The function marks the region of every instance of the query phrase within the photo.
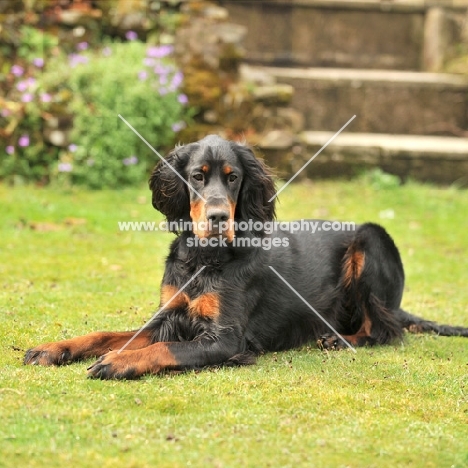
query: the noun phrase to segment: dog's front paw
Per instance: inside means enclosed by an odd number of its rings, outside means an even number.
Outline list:
[[[88,377],[100,379],[135,379],[150,371],[144,364],[144,362],[139,355],[138,350],[133,351],[112,351],[102,356],[93,364],[87,369],[88,373]]]
[[[23,362],[26,365],[44,365],[42,366],[61,365],[66,364],[72,361],[72,355],[70,349],[65,345],[59,342],[48,343],[43,344],[28,350],[25,355]]]

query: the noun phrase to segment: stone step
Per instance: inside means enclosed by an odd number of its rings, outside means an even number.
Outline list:
[[[220,4],[228,9],[231,22],[246,26],[248,33],[245,41],[246,59],[252,63],[279,66],[343,67],[360,68],[439,71],[445,59],[453,55],[460,40],[465,19],[467,4],[466,0],[261,0],[219,0]]]
[[[249,70],[245,75],[266,74],[272,76],[279,82],[292,85],[295,91],[290,105],[303,114],[306,128],[317,130],[339,129],[353,114],[358,116],[348,129],[353,132],[461,136],[468,128],[468,77],[457,75],[433,73],[372,70],[364,70],[309,68],[253,67],[245,65]]]
[[[386,172],[397,175],[404,179],[409,177],[419,180],[447,184],[457,183],[463,186],[468,186],[468,138],[421,136],[357,133],[349,133],[345,131],[340,134],[322,151],[314,159],[304,170],[300,176],[310,178],[354,176],[365,169],[378,167]],[[264,147],[260,149],[268,163],[279,169],[279,176],[287,179],[295,173],[320,150],[335,133],[329,132],[305,131],[299,135],[294,145],[288,148]]]

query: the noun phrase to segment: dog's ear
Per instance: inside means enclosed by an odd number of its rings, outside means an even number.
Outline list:
[[[273,220],[275,216],[275,199],[269,201],[276,193],[275,187],[271,173],[265,164],[256,158],[252,151],[247,147],[233,142],[233,150],[240,159],[244,170],[244,178],[237,202],[236,211],[236,217],[245,220],[249,220],[265,222]]]
[[[152,203],[155,209],[164,214],[168,221],[188,220],[190,208],[189,201],[188,189],[185,183],[180,176],[185,177],[184,170],[189,158],[189,153],[184,146],[173,150],[165,159],[160,161],[154,169],[149,180],[149,187],[152,192]]]

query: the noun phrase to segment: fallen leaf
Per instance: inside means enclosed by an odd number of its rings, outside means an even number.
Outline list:
[[[40,232],[45,232],[58,231],[64,228],[62,227],[64,226],[55,223],[45,222],[29,222],[29,226],[32,230]]]
[[[83,218],[77,218],[69,217],[71,218],[67,218],[63,221],[65,225],[70,226],[74,226],[83,225],[87,223],[87,220]]]

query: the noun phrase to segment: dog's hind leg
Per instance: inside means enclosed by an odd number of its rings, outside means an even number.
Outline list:
[[[402,337],[403,329],[396,313],[400,305],[404,283],[404,273],[399,253],[393,241],[382,227],[372,224],[366,224],[359,227],[343,258],[340,288],[343,292],[343,301],[341,306],[343,318],[340,322],[340,328],[343,332],[343,337],[351,344],[357,346],[380,344],[388,344]],[[341,339],[333,334],[329,334],[321,337],[318,342],[318,347],[340,349],[347,345]]]

